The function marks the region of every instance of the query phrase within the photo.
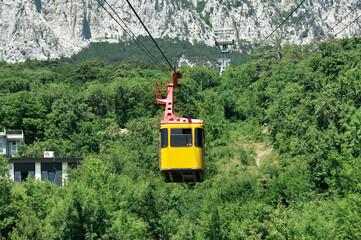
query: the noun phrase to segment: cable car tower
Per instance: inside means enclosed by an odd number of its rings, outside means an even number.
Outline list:
[[[219,30],[215,30],[216,39],[215,42],[216,46],[220,46],[222,55],[222,58],[217,61],[220,63],[220,74],[222,77],[223,72],[230,62],[230,59],[227,58],[227,54],[229,53],[228,46],[234,45],[234,39],[232,39],[233,33],[234,35],[234,30],[228,29],[223,29]]]

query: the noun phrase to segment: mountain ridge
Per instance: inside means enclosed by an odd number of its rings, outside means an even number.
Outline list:
[[[69,0],[60,2],[49,0],[2,0],[0,7],[0,29],[3,34],[0,38],[0,60],[8,62],[19,62],[35,58],[41,60],[69,57],[78,52],[92,42],[106,41],[111,42],[126,41],[130,38],[103,9],[96,0]],[[287,0],[264,1],[260,0],[251,1],[215,0],[179,0],[175,1],[165,0],[144,0],[131,2],[155,38],[169,37],[192,42],[200,42],[210,46],[214,46],[215,35],[214,30],[225,28],[233,29],[237,51],[245,51],[256,44],[274,29],[294,9],[298,2]],[[281,28],[282,33],[277,33],[265,44],[272,44],[276,41],[282,44],[288,43],[295,44],[307,44],[328,31],[355,6],[357,1],[336,0],[332,1],[327,0],[317,1],[311,0],[305,2]],[[110,4],[136,36],[147,34],[130,9],[126,2],[118,2],[114,0],[108,0]],[[361,36],[361,23],[355,23],[345,30],[339,37]],[[329,34],[333,34],[340,30],[348,23],[355,19],[360,9],[352,13]]]

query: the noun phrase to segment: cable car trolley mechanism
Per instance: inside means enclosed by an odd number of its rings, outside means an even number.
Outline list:
[[[156,100],[158,104],[165,106],[165,113],[164,118],[161,122],[160,133],[161,142],[160,159],[160,172],[165,182],[174,182],[178,183],[183,182],[188,183],[204,181],[204,145],[203,120],[197,119],[192,119],[177,117],[174,115],[173,90],[179,86],[177,82],[182,76],[181,71],[173,72],[173,83],[170,83],[166,80],[160,80],[156,81]]]

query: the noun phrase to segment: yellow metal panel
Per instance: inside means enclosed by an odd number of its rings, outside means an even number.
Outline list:
[[[168,148],[161,148],[161,164],[160,169],[187,168],[194,168],[203,169],[203,160],[202,147],[194,147],[194,128],[202,128],[202,124],[165,124],[161,126],[161,129],[168,128]],[[170,128],[192,128],[192,139],[193,147],[170,147]]]
[[[178,168],[203,168],[202,163],[202,148],[196,147],[179,147],[175,148],[169,147],[167,148],[163,148],[161,151],[161,169]]]

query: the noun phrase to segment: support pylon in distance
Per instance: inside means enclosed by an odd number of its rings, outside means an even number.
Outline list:
[[[161,122],[160,131],[160,140],[161,144],[160,157],[160,172],[165,182],[188,183],[200,182],[204,180],[204,143],[203,120],[178,117],[174,115],[174,110],[173,93],[174,89],[179,87],[178,79],[182,78],[181,71],[173,72],[173,83],[170,83],[166,80],[156,80],[156,100],[159,105],[165,106],[165,111],[164,118]]]
[[[234,35],[234,30],[228,29],[223,29],[219,30],[215,30],[214,32],[216,36],[215,44],[216,46],[220,46],[222,55],[222,58],[217,61],[220,63],[220,74],[222,77],[223,72],[228,65],[229,67],[230,59],[227,58],[227,54],[229,53],[228,46],[234,45],[234,39],[232,39],[233,33]]]

